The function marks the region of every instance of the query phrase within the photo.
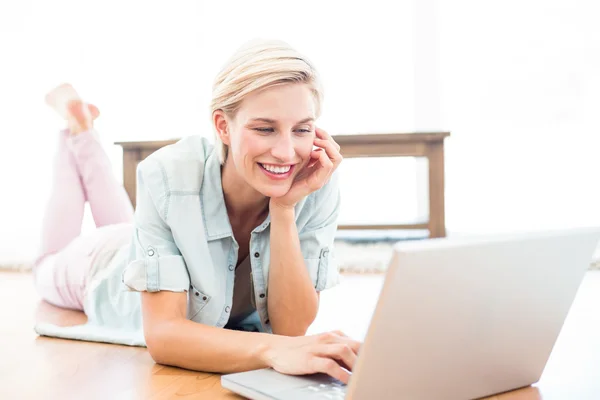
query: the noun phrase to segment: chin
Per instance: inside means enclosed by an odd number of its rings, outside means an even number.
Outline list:
[[[262,185],[262,186],[259,191],[265,196],[268,197],[281,197],[283,196],[289,191],[290,187],[289,185],[284,186],[268,185]]]

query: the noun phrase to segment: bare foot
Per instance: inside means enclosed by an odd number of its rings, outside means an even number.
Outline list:
[[[70,83],[63,83],[52,89],[45,97],[45,102],[63,118],[67,121],[68,127],[71,133],[75,135],[93,128],[93,122],[99,115],[99,111],[97,107],[90,104],[83,103],[79,95]]]
[[[69,130],[72,135],[76,135],[82,132],[90,130],[93,128],[93,121],[100,116],[99,108],[91,104],[85,104],[80,100],[73,100],[68,103],[67,108],[68,117],[67,119]]]

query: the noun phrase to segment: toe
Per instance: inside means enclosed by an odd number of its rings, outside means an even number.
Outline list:
[[[100,114],[98,107],[94,106],[96,105],[88,104],[88,109],[92,118],[92,120],[94,120],[98,118]]]
[[[86,116],[83,107],[83,103],[79,100],[74,100],[69,102],[68,106],[69,114],[80,126],[84,127],[89,124],[88,120],[88,116]]]

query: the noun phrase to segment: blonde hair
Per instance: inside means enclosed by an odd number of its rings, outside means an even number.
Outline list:
[[[320,117],[323,92],[317,71],[309,60],[295,50],[285,42],[272,40],[254,40],[242,45],[217,75],[213,84],[211,107],[211,116],[218,110],[222,110],[228,117],[233,118],[238,110],[243,100],[249,95],[255,92],[279,85],[291,83],[305,83],[309,86],[314,96],[316,111],[316,118]],[[225,162],[228,152],[228,148],[221,140],[215,129],[215,145],[221,164]]]

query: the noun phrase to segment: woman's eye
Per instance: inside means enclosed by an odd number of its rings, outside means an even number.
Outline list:
[[[265,133],[270,133],[274,132],[274,128],[270,128],[264,127],[266,128],[251,128],[254,130],[258,132]],[[311,129],[307,129],[303,128],[301,129],[297,129],[293,132],[304,134],[312,132],[312,130]]]

